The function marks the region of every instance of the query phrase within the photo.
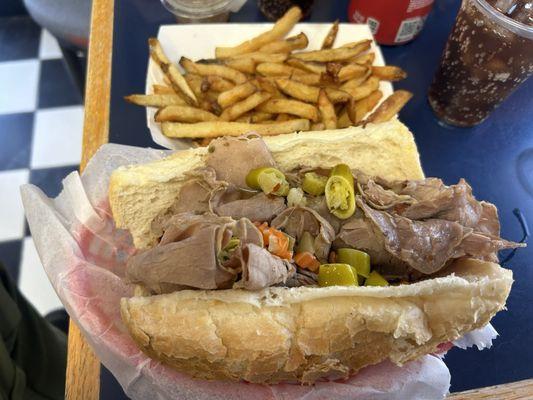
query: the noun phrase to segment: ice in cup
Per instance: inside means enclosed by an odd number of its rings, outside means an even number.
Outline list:
[[[487,118],[489,114],[523,82],[533,73],[533,0],[493,0],[489,2],[482,0],[463,0],[455,25],[449,37],[438,69],[429,90],[428,99],[438,118],[449,124],[457,126],[472,126],[478,124]]]

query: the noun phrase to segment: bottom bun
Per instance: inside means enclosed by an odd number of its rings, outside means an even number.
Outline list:
[[[497,311],[503,309],[513,281],[512,272],[493,263],[464,259],[456,262],[446,271],[447,275],[407,285],[384,287],[333,287],[321,288],[305,287],[293,288],[273,287],[256,292],[241,290],[200,291],[187,290],[164,295],[121,299],[122,317],[133,339],[146,354],[196,378],[271,383],[283,381],[309,383],[324,378],[332,379],[345,378],[364,367],[388,359],[399,365],[435,350],[439,344],[456,339],[468,332],[486,325]]]

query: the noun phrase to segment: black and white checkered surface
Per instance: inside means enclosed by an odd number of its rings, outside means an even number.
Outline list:
[[[78,167],[81,152],[83,109],[81,99],[65,67],[59,47],[54,37],[34,23],[28,16],[21,17],[0,18],[0,259],[26,296],[43,315],[61,305],[44,272],[26,225],[18,186],[28,182],[38,185],[50,196],[56,196],[60,190],[62,177]]]

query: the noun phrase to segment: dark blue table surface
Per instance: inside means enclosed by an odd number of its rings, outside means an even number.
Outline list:
[[[401,113],[400,118],[415,135],[426,175],[442,177],[448,183],[454,183],[463,176],[473,187],[476,196],[496,204],[499,210],[503,237],[518,241],[522,232],[512,213],[513,208],[521,208],[533,229],[533,78],[525,83],[484,123],[472,129],[442,127],[435,118],[427,102],[426,93],[460,4],[458,0],[438,0],[420,36],[412,43],[402,46],[382,48],[387,63],[400,66],[408,72],[410,77],[394,86],[414,92],[414,97]],[[533,378],[533,349],[531,337],[533,332],[533,247],[519,251],[507,266],[514,271],[515,282],[507,304],[508,311],[499,313],[492,321],[500,335],[491,349],[483,351],[452,349],[445,358],[452,375],[452,392]],[[110,131],[110,142],[141,146],[158,147],[151,139],[145,123],[145,109],[125,103],[121,97],[133,93],[143,93],[148,55],[147,38],[156,35],[159,25],[174,23],[173,17],[155,0],[115,0],[115,18],[112,75]],[[328,1],[317,0],[309,21],[314,22],[328,22],[337,19],[347,21],[347,0]],[[261,22],[265,20],[258,10],[254,0],[249,0],[239,13],[232,15],[231,22]],[[122,398],[122,392],[110,374],[104,370],[102,374],[102,400]],[[225,43],[222,36],[219,43]]]

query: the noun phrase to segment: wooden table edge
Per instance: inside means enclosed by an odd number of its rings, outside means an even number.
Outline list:
[[[111,82],[112,47],[113,41],[114,0],[93,0],[92,7],[86,86],[82,154],[80,170],[83,170],[88,161],[101,145],[108,142]],[[71,321],[69,328],[65,399],[70,400],[99,400],[100,383],[100,363],[75,323]],[[460,400],[468,400],[501,398],[517,400],[533,398],[533,379],[526,380],[450,394],[447,399]]]
[[[88,51],[84,114],[82,153],[80,169],[82,171],[89,160],[101,145],[108,141],[110,99],[113,31],[114,5],[114,0],[93,0],[92,5],[89,46]],[[100,384],[100,364],[94,353],[84,338],[77,325],[71,321],[69,327],[65,396],[66,400],[99,400]]]

